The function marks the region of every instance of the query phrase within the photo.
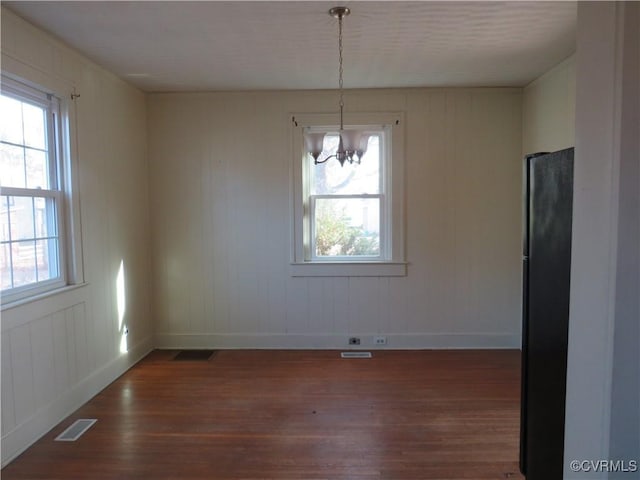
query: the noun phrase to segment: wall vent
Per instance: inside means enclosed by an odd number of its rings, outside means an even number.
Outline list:
[[[55,439],[55,441],[75,441],[87,431],[98,419],[78,419],[70,426],[59,435]]]
[[[354,358],[372,358],[371,352],[341,352],[341,358],[349,358],[347,359]]]

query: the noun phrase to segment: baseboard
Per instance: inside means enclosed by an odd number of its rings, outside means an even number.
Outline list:
[[[97,394],[139,361],[153,349],[152,337],[148,337],[136,345],[125,355],[121,355],[94,372],[47,406],[38,410],[35,414],[2,437],[2,467],[5,466],[65,418]]]
[[[515,349],[520,348],[520,337],[516,334],[378,334],[318,335],[285,334],[281,335],[259,334],[252,335],[238,334],[156,334],[154,344],[156,348],[169,349],[209,348],[220,349],[377,349]],[[361,341],[360,345],[348,345],[349,336],[359,337]],[[374,339],[379,336],[384,336],[388,340],[386,345],[376,345]]]

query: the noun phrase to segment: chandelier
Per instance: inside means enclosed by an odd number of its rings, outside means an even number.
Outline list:
[[[339,142],[336,154],[318,160],[324,149],[323,146],[326,132],[316,132],[310,131],[307,127],[304,136],[306,150],[314,159],[314,164],[321,164],[326,162],[332,158],[336,158],[340,163],[342,167],[346,162],[359,164],[366,151],[368,143],[368,136],[359,130],[353,129],[344,130],[343,113],[344,108],[343,89],[343,40],[342,29],[343,19],[350,14],[350,8],[339,6],[330,9],[328,14],[338,20],[338,41],[339,63],[339,107],[340,119]]]

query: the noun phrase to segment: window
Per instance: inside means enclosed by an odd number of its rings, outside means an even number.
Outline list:
[[[0,99],[0,212],[0,278],[3,304],[62,287],[68,283],[67,260],[67,246],[65,182],[66,177],[64,169],[61,112],[59,98],[3,77]]]
[[[383,260],[387,258],[387,243],[383,213],[387,210],[384,178],[385,130],[379,131],[364,131],[369,136],[367,152],[361,160],[361,164],[346,163],[342,167],[338,161],[331,160],[307,169],[307,181],[308,189],[307,202],[310,226],[310,259],[317,261],[356,260]],[[325,139],[325,149],[320,158],[324,158],[334,155],[338,147],[339,137],[337,132],[327,132]]]
[[[357,116],[352,115],[350,125],[363,131],[368,137],[368,148],[360,163],[341,165],[335,158],[315,166],[313,160],[303,149],[303,130],[326,133],[322,158],[335,154],[339,140],[337,125],[327,125],[329,118],[325,115],[295,115],[293,127],[294,219],[294,233],[291,272],[293,276],[357,276],[406,275],[403,247],[403,211],[402,207],[403,141],[400,114],[368,114]]]

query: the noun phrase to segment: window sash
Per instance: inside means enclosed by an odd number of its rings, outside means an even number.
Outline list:
[[[44,150],[38,149],[47,153],[47,160],[49,189],[62,190],[63,186],[61,180],[61,142],[59,141],[61,132],[59,123],[60,115],[60,102],[58,98],[48,93],[40,91],[4,76],[3,75],[1,94],[14,99],[23,103],[27,103],[42,108],[45,112],[46,144]],[[0,143],[18,147],[37,150],[30,146],[24,144],[2,141]]]
[[[47,231],[47,236],[38,236],[34,228],[33,237],[17,240],[11,238],[10,227],[8,240],[0,242],[2,246],[9,245],[9,258],[11,270],[9,274],[14,275],[14,267],[10,245],[21,242],[35,242],[45,240],[56,240],[56,246],[54,251],[49,253],[48,258],[54,262],[57,272],[56,276],[45,280],[40,280],[27,284],[2,290],[2,303],[7,303],[66,285],[66,260],[64,218],[62,214],[64,198],[63,192],[55,190],[32,189],[9,187],[1,187],[1,197],[47,198],[46,209],[50,212],[46,215]]]
[[[374,136],[378,138],[378,154],[377,193],[385,193],[385,189],[386,185],[385,178],[387,174],[387,156],[389,153],[387,150],[387,129],[378,127],[367,126],[352,127],[356,128],[369,136]],[[310,194],[321,195],[315,193],[317,180],[316,173],[320,165],[316,165],[311,162],[306,171],[308,186],[306,191]],[[339,137],[339,131],[337,128],[317,127],[306,127],[309,132],[325,133],[325,134]],[[337,162],[336,158],[332,158],[329,162]],[[355,168],[360,168],[362,164],[358,164]],[[322,152],[327,153],[335,154],[335,152]],[[306,161],[306,155],[303,160]]]
[[[388,258],[387,244],[386,231],[387,233],[386,223],[385,194],[352,194],[348,195],[344,194],[325,194],[321,195],[309,195],[310,259],[314,262],[338,262],[342,261],[351,262],[367,262],[384,260]],[[317,250],[316,239],[316,202],[323,199],[336,200],[342,199],[365,200],[377,199],[379,207],[379,255],[334,255],[320,256],[316,254]]]

